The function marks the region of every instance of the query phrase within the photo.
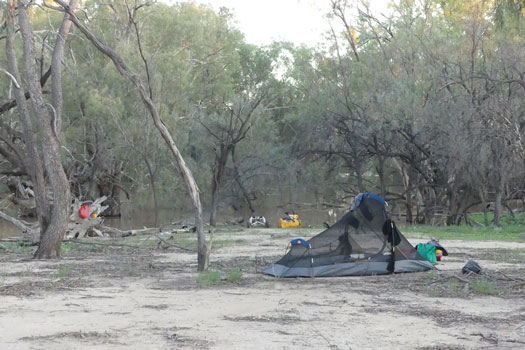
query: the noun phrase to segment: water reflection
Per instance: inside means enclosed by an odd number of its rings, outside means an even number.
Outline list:
[[[328,207],[323,205],[310,204],[305,202],[300,204],[258,205],[257,209],[253,215],[261,215],[266,217],[270,224],[270,227],[279,227],[279,218],[284,216],[285,212],[294,212],[299,215],[302,225],[308,227],[323,227],[324,222],[332,224],[341,218],[349,209]],[[155,214],[153,206],[137,205],[132,205],[124,203],[122,206],[122,216],[114,218],[105,218],[105,224],[122,229],[136,229],[146,227],[155,227]],[[193,211],[187,209],[163,207],[159,210],[159,227],[174,226],[182,224],[190,224],[194,222],[194,215]],[[241,225],[245,226],[248,219],[252,214],[248,208],[242,208],[238,210],[234,210],[230,208],[221,208],[218,217],[218,224],[230,223],[243,220]],[[209,213],[205,210],[204,215],[205,224],[209,219]],[[192,208],[189,204],[186,208]]]
[[[299,215],[302,225],[308,227],[323,227],[323,223],[326,222],[333,224],[345,214],[348,209],[342,208],[332,208],[322,205],[310,204],[304,201],[303,203],[287,204],[278,204],[264,203],[257,206],[257,210],[253,215],[261,215],[266,217],[270,224],[270,227],[279,227],[279,218],[283,216],[285,212],[294,212]],[[138,229],[146,227],[150,228],[155,226],[155,214],[153,205],[145,203],[139,204],[130,201],[121,204],[122,217],[106,217],[104,221],[106,225],[122,229]],[[160,227],[176,226],[182,224],[190,224],[194,222],[193,213],[190,205],[185,206],[185,209],[164,205],[159,212],[159,221]],[[241,225],[245,226],[248,219],[252,214],[246,207],[236,211],[228,208],[221,208],[218,218],[218,223],[221,224],[228,222],[237,221],[243,218]],[[13,237],[20,236],[20,231],[13,225],[1,219],[0,220],[0,238]],[[205,224],[209,219],[209,215],[206,211],[204,214]]]
[[[19,237],[21,234],[20,230],[15,226],[8,222],[2,219],[0,219],[0,239],[4,238],[13,237]]]

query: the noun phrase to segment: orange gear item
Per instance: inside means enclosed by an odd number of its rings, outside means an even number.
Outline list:
[[[437,261],[441,261],[443,254],[442,250],[438,250],[440,249],[436,250],[436,259]]]

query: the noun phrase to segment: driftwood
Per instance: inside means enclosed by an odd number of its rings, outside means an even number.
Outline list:
[[[90,237],[125,237],[135,235],[142,232],[154,231],[158,231],[160,228],[147,228],[128,230],[122,230],[112,227],[104,225],[103,220],[99,215],[105,211],[109,206],[101,204],[108,198],[105,196],[99,198],[89,205],[90,217],[91,218],[85,219],[80,218],[79,213],[80,206],[85,203],[83,202],[75,201],[70,218],[71,221],[67,232],[66,239]]]
[[[109,206],[101,204],[108,198],[105,196],[99,198],[89,205],[90,218],[84,219],[80,218],[79,214],[79,210],[82,204],[88,204],[85,202],[75,201],[70,218],[71,221],[67,232],[66,239],[92,237],[124,237],[134,235],[138,233],[153,230],[159,230],[156,228],[147,228],[135,230],[122,230],[104,225],[103,220],[99,215],[105,211]]]
[[[105,235],[99,226],[102,226],[103,220],[99,215],[108,207],[101,204],[107,199],[106,195],[95,200],[93,203],[89,204],[89,209],[90,217],[85,219],[81,218],[79,215],[79,210],[82,205],[88,202],[82,202],[77,199],[73,203],[70,217],[70,221],[65,239],[74,238],[95,237],[104,237]]]
[[[101,204],[107,199],[106,195],[97,199],[93,202],[82,202],[77,199],[73,203],[67,231],[64,239],[67,240],[78,238],[95,237],[125,237],[135,235],[142,232],[155,231],[159,232],[159,228],[146,228],[130,230],[122,230],[104,225],[104,220],[100,216],[109,206]],[[11,223],[19,229],[22,233],[22,238],[33,243],[39,242],[40,231],[38,223],[29,223],[23,220],[16,219],[0,211],[0,219],[3,219]],[[90,217],[85,219],[79,217],[79,210],[82,204],[89,204]]]

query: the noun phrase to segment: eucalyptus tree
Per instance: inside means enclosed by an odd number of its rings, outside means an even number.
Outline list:
[[[35,258],[55,258],[60,256],[61,243],[66,231],[69,218],[70,194],[67,178],[61,163],[60,138],[63,102],[62,97],[62,61],[64,57],[64,45],[71,26],[68,14],[64,15],[61,26],[56,34],[52,51],[51,66],[52,85],[51,90],[52,94],[51,102],[46,102],[42,92],[41,81],[35,62],[35,54],[34,35],[29,14],[30,3],[26,1],[17,1],[11,0],[6,5],[4,10],[7,27],[6,50],[9,70],[15,86],[15,95],[18,111],[23,129],[22,136],[29,156],[25,163],[27,169],[33,180],[40,230],[39,246],[35,254]],[[22,39],[26,78],[32,109],[35,115],[36,123],[33,122],[22,85],[23,81],[18,66],[15,44],[16,24],[18,26]],[[68,6],[74,10],[78,4],[78,0],[71,0]],[[48,187],[52,194],[52,202],[48,201],[47,193]]]

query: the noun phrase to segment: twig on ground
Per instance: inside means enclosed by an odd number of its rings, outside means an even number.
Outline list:
[[[180,246],[169,242],[164,239],[157,234],[155,234],[151,235],[155,237],[160,240],[159,245],[160,247],[160,243],[163,243],[167,245],[166,249],[167,248],[170,247],[174,247],[182,250],[191,252],[195,253],[196,251],[191,249]]]
[[[325,340],[328,345],[330,349],[339,349],[339,347],[331,342],[328,338],[321,333],[314,325],[313,328],[313,329],[317,335],[318,335],[323,339]]]
[[[458,279],[458,280],[468,284],[470,284],[470,281],[467,280],[456,275],[452,275],[454,276],[451,276],[451,278],[455,278]]]
[[[81,241],[74,239],[67,239],[69,240],[64,240],[63,243],[71,243],[89,245],[109,246],[122,247],[128,247],[133,248],[140,249],[143,247],[133,245],[114,243],[107,243],[91,242]]]
[[[5,250],[5,251],[13,253],[14,251],[11,250],[3,245],[0,244],[0,248],[1,250]]]
[[[505,274],[506,273],[502,273],[500,274],[509,280],[516,282],[525,282],[525,280],[518,278],[513,278]]]

